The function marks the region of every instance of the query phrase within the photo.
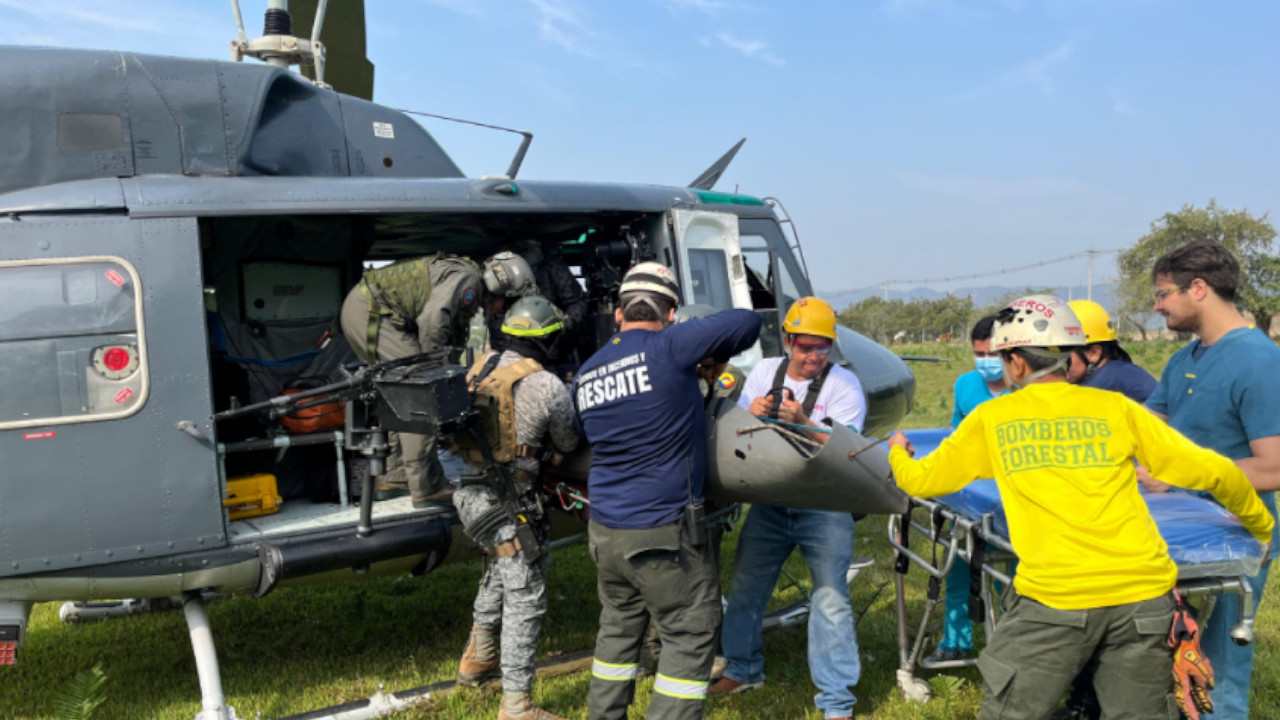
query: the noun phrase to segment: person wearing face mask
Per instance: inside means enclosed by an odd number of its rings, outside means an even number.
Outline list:
[[[974,326],[970,335],[974,360],[975,369],[960,376],[956,381],[954,387],[954,407],[951,422],[951,427],[958,427],[961,421],[981,403],[1008,392],[1003,375],[1003,367],[998,353],[991,350],[991,336],[996,317],[992,315],[981,318]]]
[[[954,384],[954,406],[951,425],[955,429],[979,404],[1007,393],[1003,372],[1003,366],[998,353],[991,350],[991,336],[996,317],[992,315],[979,319],[970,333],[975,369],[960,376]],[[957,661],[969,657],[973,650],[973,630],[968,611],[968,602],[970,594],[970,566],[957,556],[946,579],[945,612],[942,638],[934,652],[924,660],[928,664]]]
[[[1011,393],[978,406],[932,454],[915,461],[910,441],[899,431],[889,438],[889,462],[899,489],[916,497],[937,497],[957,492],[976,479],[994,477],[1000,491],[1012,546],[1020,560],[1019,572],[1001,599],[1004,611],[977,663],[985,687],[978,719],[1048,717],[1081,667],[1096,668],[1093,681],[1104,717],[1167,718],[1174,658],[1168,642],[1174,614],[1177,569],[1140,493],[1134,463],[1139,457],[1155,476],[1180,487],[1208,491],[1234,514],[1259,543],[1269,544],[1275,522],[1242,469],[1222,455],[1197,445],[1124,395],[1066,383],[1065,365],[1071,351],[1086,344],[1080,322],[1065,301],[1044,294],[1021,298],[997,315],[992,345],[1000,354]]]

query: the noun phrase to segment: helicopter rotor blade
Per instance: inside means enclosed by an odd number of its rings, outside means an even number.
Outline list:
[[[746,141],[744,137],[693,181],[687,187],[694,189],[710,191],[718,181],[735,157],[737,153]]]
[[[372,101],[375,66],[367,58],[365,7],[363,0],[328,0],[320,40],[326,47],[325,81],[337,91]],[[300,37],[310,36],[319,0],[290,0],[289,7],[295,33]],[[306,76],[315,79],[314,66],[303,66],[300,71]]]

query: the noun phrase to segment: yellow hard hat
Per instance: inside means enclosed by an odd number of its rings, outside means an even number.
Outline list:
[[[1075,300],[1068,304],[1079,320],[1086,337],[1086,342],[1090,344],[1116,340],[1115,324],[1106,310],[1098,303],[1087,300]]]
[[[834,309],[825,301],[816,297],[806,297],[798,300],[790,307],[785,317],[783,329],[787,334],[804,334],[836,339],[837,318]]]

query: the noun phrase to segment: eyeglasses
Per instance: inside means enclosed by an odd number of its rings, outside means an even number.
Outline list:
[[[1172,293],[1184,291],[1189,288],[1181,286],[1175,286],[1177,287],[1156,291],[1154,294],[1155,303],[1159,303],[1163,301]]]
[[[820,356],[828,356],[832,350],[832,344],[797,344],[792,344],[792,349],[795,354],[803,355],[814,354]]]

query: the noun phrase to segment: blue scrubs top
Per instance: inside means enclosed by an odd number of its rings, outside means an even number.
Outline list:
[[[954,408],[951,423],[952,427],[958,427],[962,420],[976,408],[981,403],[1007,393],[1007,390],[995,395],[991,393],[989,388],[976,369],[961,375],[956,381],[954,387]]]
[[[1201,446],[1212,449],[1234,461],[1251,456],[1250,441],[1280,434],[1280,347],[1254,327],[1233,329],[1206,349],[1196,340],[1178,351],[1169,361],[1156,388],[1146,402],[1148,409],[1168,416],[1170,425]],[[1273,516],[1277,514],[1275,492],[1259,493]],[[1273,537],[1272,558],[1280,556],[1280,528],[1279,524]],[[1198,360],[1193,357],[1199,350],[1203,351]]]

